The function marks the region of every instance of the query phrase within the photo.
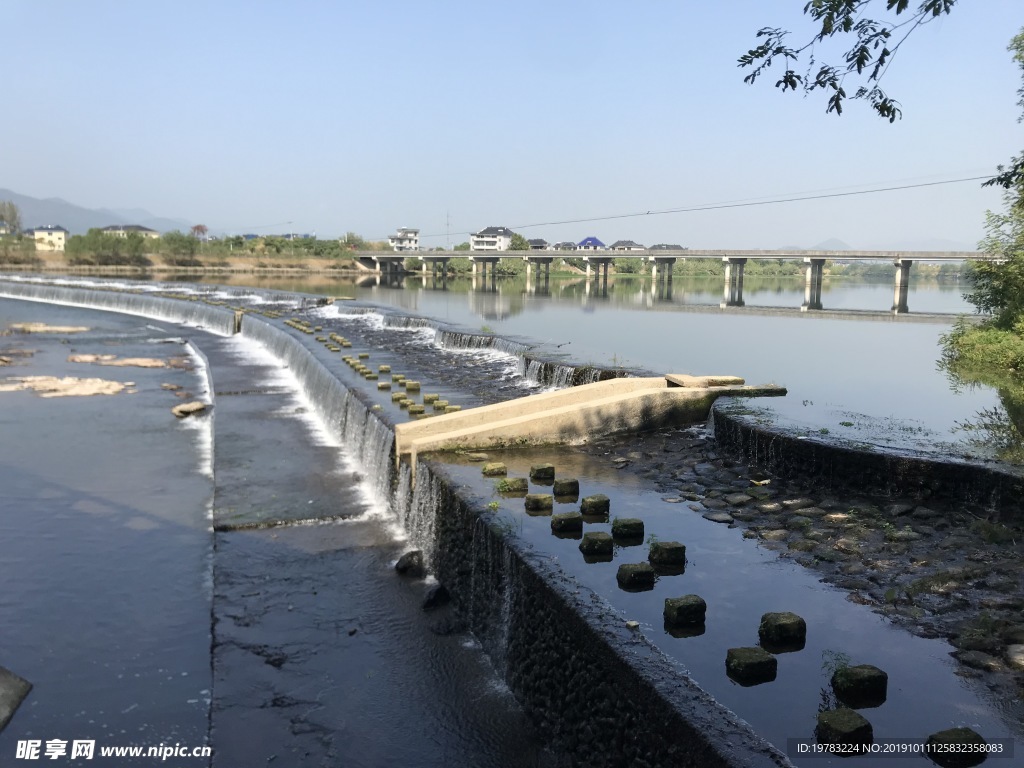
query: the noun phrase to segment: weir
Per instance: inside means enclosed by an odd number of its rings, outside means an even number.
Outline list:
[[[507,531],[482,520],[476,504],[462,497],[439,469],[422,462],[420,480],[412,490],[408,468],[396,475],[391,457],[394,438],[389,426],[357,392],[349,389],[301,338],[252,315],[244,315],[240,330],[287,364],[325,423],[356,453],[362,467],[416,542],[428,552],[433,570],[453,595],[453,601],[541,732],[559,748],[571,751],[573,763],[603,766],[646,763],[651,766],[763,767],[792,765],[787,758],[692,681],[687,672],[646,640],[631,630],[597,593],[573,585],[552,562],[539,558]],[[222,318],[221,328],[234,330],[234,312],[158,297],[25,284],[14,291],[5,283],[0,291],[15,298],[53,302],[96,300],[100,308],[144,314],[151,309],[168,321]]]

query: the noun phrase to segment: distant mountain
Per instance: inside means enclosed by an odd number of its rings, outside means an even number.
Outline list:
[[[23,227],[28,229],[46,225],[59,225],[64,227],[72,234],[84,234],[91,228],[100,228],[112,225],[136,224],[151,228],[162,233],[176,229],[186,231],[193,225],[185,220],[159,217],[143,209],[91,209],[82,207],[58,198],[39,199],[20,194],[8,189],[0,189],[0,199],[14,202],[20,208]]]
[[[852,250],[851,246],[841,240],[834,238],[830,238],[811,247],[809,250],[818,250],[835,251]]]

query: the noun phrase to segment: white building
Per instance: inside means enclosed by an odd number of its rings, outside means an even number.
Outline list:
[[[389,237],[389,244],[395,252],[416,251],[420,250],[419,241],[419,229],[404,228],[398,228],[397,233]]]
[[[35,243],[36,250],[53,251],[64,251],[69,232],[61,226],[57,225],[45,225],[30,231]],[[30,234],[29,231],[24,234]]]
[[[471,235],[470,239],[471,251],[508,251],[511,244],[511,239],[514,233],[506,227],[499,227],[491,226]]]

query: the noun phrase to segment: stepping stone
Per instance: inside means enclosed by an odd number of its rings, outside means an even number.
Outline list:
[[[482,468],[482,475],[490,477],[503,477],[507,475],[507,468],[505,464],[500,462],[490,462],[484,464]]]
[[[641,519],[631,518],[617,518],[612,521],[612,537],[616,539],[642,539],[644,535],[644,524]]]
[[[806,623],[804,619],[792,612],[777,612],[775,613],[766,613],[762,616],[758,631],[759,637],[762,644],[768,643],[774,645],[786,646],[806,643]]]
[[[525,498],[525,509],[528,511],[550,511],[553,507],[553,496],[550,494],[528,494]]]
[[[649,562],[653,565],[681,566],[686,564],[686,549],[685,545],[679,542],[669,541],[666,542],[656,541],[651,543],[649,553]]]
[[[602,532],[588,532],[583,535],[583,538],[579,546],[580,551],[587,555],[606,555],[611,556],[613,552],[613,542],[612,538],[608,533]]]
[[[520,493],[524,494],[528,493],[528,482],[526,478],[507,478],[498,482],[497,489],[500,493]]]
[[[585,515],[604,515],[609,513],[610,507],[610,500],[606,495],[600,494],[596,494],[582,499],[580,512]]]
[[[583,519],[581,514],[577,512],[560,514],[551,516],[551,528],[552,532],[566,533],[573,532],[580,532],[583,528]]]
[[[555,497],[559,497],[574,501],[579,498],[579,481],[576,479],[555,479],[552,490]]]
[[[777,659],[772,655],[763,649],[758,647],[728,648],[726,662],[726,669],[728,677],[743,686],[747,687],[773,681],[777,675]]]
[[[929,755],[933,762],[944,768],[966,768],[980,764],[988,754],[984,750],[987,743],[981,735],[969,728],[959,727],[938,732],[929,736],[926,743],[934,751]]]
[[[873,730],[870,722],[849,707],[818,713],[815,735],[819,744],[847,745],[869,745],[873,743]]]
[[[617,581],[620,587],[627,590],[636,590],[636,591],[653,589],[656,577],[653,567],[648,563],[620,564],[617,574]]]
[[[832,675],[831,686],[837,697],[842,703],[853,709],[877,707],[886,701],[888,676],[884,671],[872,665],[859,665],[839,669]]]
[[[733,493],[724,497],[724,500],[731,505],[738,506],[744,505],[753,500],[753,497],[745,493]]]
[[[531,481],[553,481],[555,477],[555,467],[551,464],[539,464],[531,466],[529,476]]]
[[[706,609],[706,602],[697,595],[691,594],[676,598],[667,598],[665,601],[663,614],[666,625],[674,627],[701,625],[705,623]]]

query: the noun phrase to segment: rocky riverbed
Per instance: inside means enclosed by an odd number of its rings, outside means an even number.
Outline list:
[[[961,503],[944,503],[941,499],[887,498],[823,493],[811,484],[769,474],[721,452],[705,426],[665,429],[643,435],[599,438],[581,449],[608,462],[620,472],[635,474],[657,485],[665,503],[681,505],[711,521],[743,529],[743,536],[820,574],[822,580],[847,591],[847,600],[869,606],[918,636],[949,639],[959,664],[957,673],[966,678],[978,678],[1010,709],[1024,712],[1024,535],[1019,524],[999,523],[993,511]]]

